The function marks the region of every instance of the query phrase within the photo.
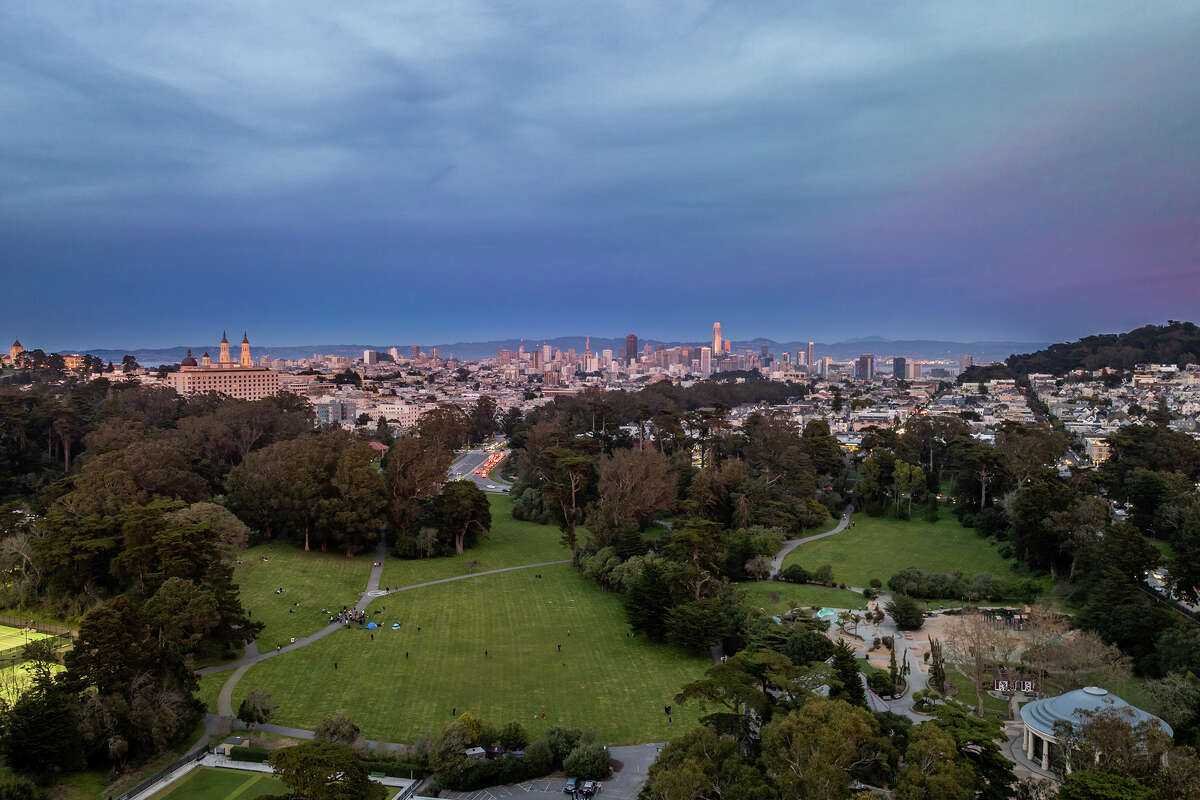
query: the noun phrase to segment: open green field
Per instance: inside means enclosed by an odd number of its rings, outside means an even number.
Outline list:
[[[997,575],[1011,575],[1013,561],[1002,558],[991,541],[980,537],[973,530],[962,527],[952,516],[932,523],[916,519],[905,521],[854,514],[852,527],[834,536],[799,546],[785,558],[784,566],[797,563],[811,570],[827,564],[832,566],[835,582],[865,588],[874,577],[886,584],[891,575],[907,567],[936,572],[952,572],[956,569],[968,574],[987,572]]]
[[[252,619],[267,624],[257,641],[262,651],[290,642],[290,638],[308,636],[328,624],[328,615],[321,613],[322,608],[337,609],[357,603],[366,586],[374,555],[361,555],[351,558],[335,553],[306,552],[286,542],[273,542],[252,547],[241,556],[241,562],[235,566],[234,579],[240,588],[240,596]],[[274,593],[280,588],[286,590],[281,594]]]
[[[393,588],[493,569],[566,559],[570,559],[570,552],[560,541],[562,534],[556,526],[546,525],[512,519],[512,498],[506,494],[488,494],[492,520],[491,531],[463,555],[426,559],[404,560],[389,556],[385,561],[379,587]]]
[[[738,588],[746,592],[745,604],[750,608],[761,609],[768,615],[778,615],[796,607],[847,608],[854,609],[865,608],[867,602],[861,594],[845,590],[820,586],[791,584],[773,581],[739,583]]]
[[[221,688],[232,673],[232,669],[199,677],[199,686],[196,695],[206,706],[208,713],[217,713],[217,699]]]
[[[152,796],[151,800],[233,800],[249,800],[266,795],[281,795],[286,793],[287,787],[271,774],[201,766],[196,768],[158,793]]]
[[[371,607],[385,609],[372,641],[367,631],[342,630],[300,650],[267,660],[251,668],[238,684],[232,703],[235,708],[252,689],[267,688],[281,705],[273,722],[312,730],[322,720],[343,711],[371,738],[412,743],[423,733],[435,732],[465,710],[497,725],[514,720],[526,726],[532,739],[553,724],[595,729],[602,744],[624,744],[661,741],[695,724],[701,713],[697,707],[675,708],[674,728],[669,728],[662,709],[685,684],[700,677],[712,663],[640,637],[631,640],[619,597],[590,583],[566,564],[532,570],[522,570],[427,587],[376,600]],[[393,620],[402,623],[399,631],[389,630]]]

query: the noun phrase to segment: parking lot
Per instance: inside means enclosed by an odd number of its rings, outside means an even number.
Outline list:
[[[657,745],[650,744],[625,747],[610,747],[611,757],[622,764],[622,768],[603,783],[603,790],[595,796],[597,800],[635,800],[646,779],[646,773],[657,754]],[[551,797],[564,799],[570,796],[563,793],[566,777],[563,773],[557,773],[549,777],[516,784],[486,788],[472,792],[454,792],[443,789],[438,796],[454,800],[540,800]]]

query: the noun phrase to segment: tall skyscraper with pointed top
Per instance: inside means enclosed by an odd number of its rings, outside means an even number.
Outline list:
[[[712,345],[712,352],[719,355],[725,352],[722,335],[721,326],[720,322],[714,322],[713,326]]]

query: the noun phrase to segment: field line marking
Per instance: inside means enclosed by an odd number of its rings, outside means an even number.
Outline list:
[[[255,773],[252,776],[233,791],[225,796],[224,800],[234,800],[263,778],[263,773]]]

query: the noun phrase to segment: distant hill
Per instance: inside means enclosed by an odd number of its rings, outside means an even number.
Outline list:
[[[833,343],[814,342],[814,351],[818,358],[828,356],[842,362],[868,352],[880,357],[902,356],[919,360],[955,360],[962,354],[972,355],[978,363],[1001,360],[1013,352],[1041,347],[1045,343],[993,341],[960,342],[936,340],[890,340],[871,337]],[[543,339],[533,338],[419,345],[426,353],[436,347],[442,356],[470,360],[492,357],[501,349],[516,350],[523,345],[528,351],[547,343],[554,349],[584,351],[586,336],[567,336]],[[385,352],[392,346],[397,346],[403,356],[410,351],[412,343],[404,344],[312,344],[305,345],[251,346],[252,358],[257,362],[263,354],[289,360],[310,357],[315,353],[359,358],[366,349]],[[144,366],[177,363],[186,355],[188,346],[165,348],[86,348],[63,351],[92,354],[104,360],[119,363],[124,355],[131,354]],[[765,344],[774,355],[807,348],[807,341],[779,341],[763,338],[732,341],[731,349],[739,353],[748,349],[758,353]],[[609,338],[592,336],[590,344],[594,353],[610,349],[616,354],[624,353],[625,337]],[[652,347],[703,346],[707,341],[639,339],[639,350],[647,344]],[[215,358],[218,350],[213,342],[190,347],[197,359],[206,351]],[[239,345],[231,342],[231,349],[236,359]]]
[[[1096,370],[1106,367],[1128,370],[1140,363],[1157,363],[1183,365],[1200,362],[1200,328],[1192,322],[1172,321],[1165,325],[1147,325],[1125,333],[1092,335],[1073,342],[1058,343],[1034,352],[1010,355],[1001,367],[974,367],[961,375],[959,380],[970,381],[1037,373],[1061,375],[1077,369]]]

